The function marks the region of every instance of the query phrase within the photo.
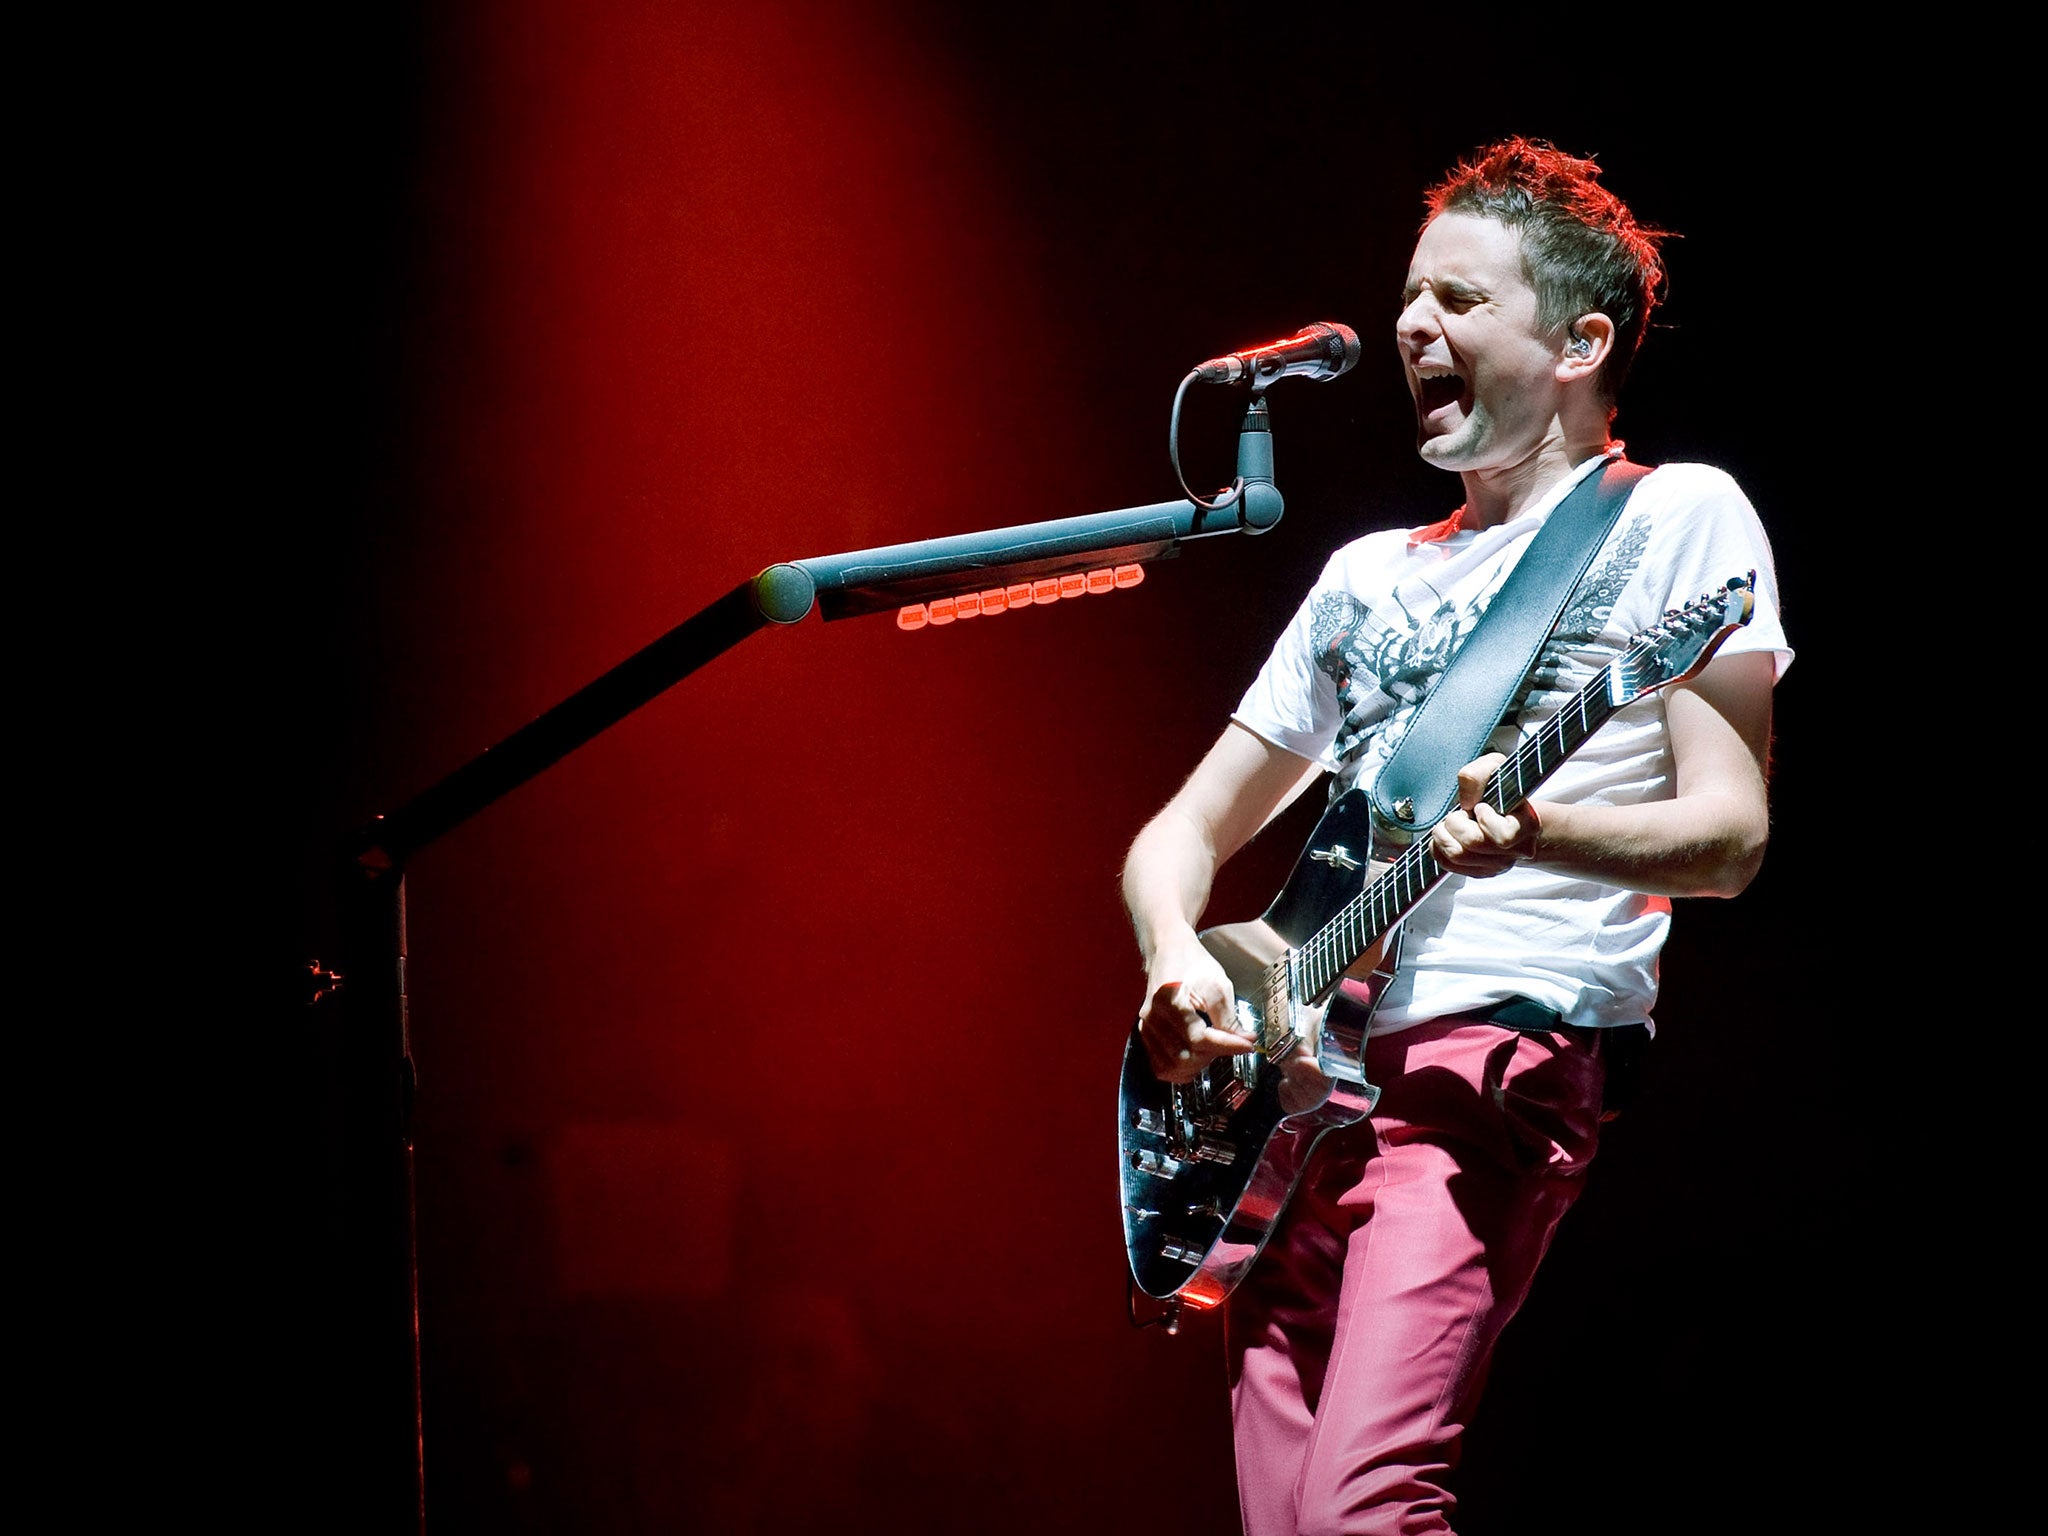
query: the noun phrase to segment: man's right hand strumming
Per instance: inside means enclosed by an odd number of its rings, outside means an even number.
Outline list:
[[[1152,1071],[1164,1083],[1192,1082],[1218,1055],[1249,1053],[1257,1043],[1238,1028],[1233,987],[1219,964],[1191,929],[1156,952],[1148,969],[1148,995],[1139,1015],[1139,1029]]]

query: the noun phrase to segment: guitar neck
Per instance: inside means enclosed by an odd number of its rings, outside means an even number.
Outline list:
[[[1296,997],[1317,998],[1375,945],[1448,873],[1430,854],[1427,836],[1421,836],[1290,956]],[[1512,812],[1605,721],[1641,691],[1628,686],[1648,648],[1637,644],[1604,669],[1535,732],[1521,742],[1488,781],[1482,798],[1505,813]]]

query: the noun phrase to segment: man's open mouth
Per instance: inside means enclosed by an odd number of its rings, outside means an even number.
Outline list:
[[[1462,395],[1463,381],[1456,373],[1441,373],[1432,375],[1418,374],[1418,399],[1422,414],[1428,415],[1457,402]]]

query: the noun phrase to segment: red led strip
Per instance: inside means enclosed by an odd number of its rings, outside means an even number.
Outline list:
[[[942,625],[961,619],[997,614],[1016,608],[1054,603],[1060,600],[1137,586],[1144,578],[1143,567],[1134,563],[1120,566],[1039,579],[945,597],[898,609],[897,624],[903,630],[918,630],[929,624]]]

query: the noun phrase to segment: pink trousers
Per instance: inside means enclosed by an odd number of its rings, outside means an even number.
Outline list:
[[[1367,1076],[1383,1093],[1369,1121],[1325,1134],[1267,1247],[1227,1304],[1226,1335],[1241,1511],[1246,1536],[1389,1536],[1450,1532],[1455,1498],[1446,1487],[1502,1330],[1522,1302],[1561,1217],[1577,1198],[1598,1143],[1604,1064],[1591,1032],[1534,1033],[1453,1017],[1375,1038],[1367,1046]]]

